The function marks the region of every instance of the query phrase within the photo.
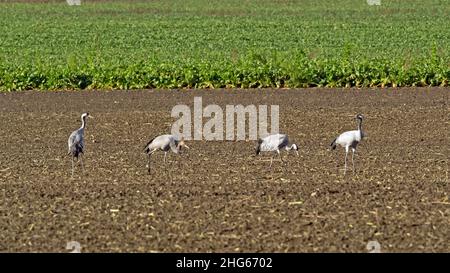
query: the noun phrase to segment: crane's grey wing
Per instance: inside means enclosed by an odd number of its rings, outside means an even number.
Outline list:
[[[76,157],[81,153],[83,153],[84,147],[84,143],[82,134],[78,131],[74,131],[70,136],[68,141],[69,147],[69,154],[71,154]]]
[[[77,131],[75,131],[71,133],[68,139],[68,147],[69,151],[68,149],[69,154],[71,153],[72,149],[72,148],[74,145],[76,137]]]

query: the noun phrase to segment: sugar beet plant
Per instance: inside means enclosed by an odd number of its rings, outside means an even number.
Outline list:
[[[35,89],[42,90],[73,89],[203,88],[316,87],[357,87],[448,86],[450,77],[450,33],[448,26],[449,4],[442,0],[381,1],[382,6],[369,6],[365,0],[315,1],[300,0],[282,1],[257,0],[243,1],[172,0],[158,1],[86,1],[80,6],[69,6],[63,1],[0,1],[0,90],[7,91]]]

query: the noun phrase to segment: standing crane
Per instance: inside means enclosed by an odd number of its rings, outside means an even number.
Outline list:
[[[281,161],[284,162],[281,155],[280,150],[280,149],[284,149],[288,151],[293,150],[295,150],[296,154],[299,155],[298,152],[298,147],[295,143],[289,146],[289,139],[287,135],[285,134],[273,134],[261,139],[262,138],[258,139],[258,144],[256,148],[256,155],[258,155],[262,152],[277,152],[280,157]],[[269,168],[272,166],[273,160],[273,155],[271,158],[271,162]]]
[[[158,150],[160,150],[164,151],[164,164],[166,161],[166,157],[169,150],[171,150],[175,153],[178,154],[179,151],[184,147],[188,149],[190,148],[185,144],[183,140],[179,140],[177,136],[171,135],[160,135],[150,140],[146,145],[144,149],[144,151],[148,156],[148,162],[147,166],[148,170],[148,173],[150,173],[150,158],[152,154]]]
[[[82,124],[80,128],[79,129],[72,132],[69,137],[68,142],[68,155],[72,155],[72,177],[74,173],[74,158],[79,159],[83,170],[84,172],[84,167],[81,155],[84,153],[84,131],[86,124],[86,120],[89,116],[89,118],[94,118],[88,114],[90,113],[83,113],[81,116],[81,120]]]
[[[354,157],[354,155],[356,151],[357,146],[361,141],[364,137],[364,134],[362,130],[362,124],[363,118],[364,118],[362,114],[359,114],[355,116],[358,121],[358,126],[357,130],[349,131],[343,133],[333,140],[333,141],[330,146],[333,150],[336,149],[336,146],[339,145],[345,148],[345,164],[344,175],[346,174],[347,166],[347,158],[350,146],[352,149],[352,157],[353,173],[355,172]]]

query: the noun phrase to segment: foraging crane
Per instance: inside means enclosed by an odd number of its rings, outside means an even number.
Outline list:
[[[90,113],[83,113],[81,116],[81,120],[82,124],[80,128],[79,129],[72,132],[69,137],[68,142],[68,155],[72,155],[72,177],[74,173],[74,158],[80,159],[81,165],[84,172],[84,168],[82,159],[83,158],[79,156],[84,153],[84,131],[86,124],[86,118],[94,118],[88,114]]]
[[[158,150],[160,150],[164,151],[164,164],[166,161],[166,157],[169,150],[171,150],[175,153],[177,153],[182,149],[180,148],[184,147],[188,149],[190,148],[185,144],[183,140],[179,140],[177,136],[171,135],[161,135],[154,138],[147,143],[144,149],[144,151],[148,156],[148,163],[147,167],[148,169],[148,173],[150,173],[150,158],[153,153]]]
[[[287,151],[294,150],[295,150],[298,157],[298,147],[295,143],[289,146],[289,139],[287,135],[285,134],[273,134],[261,139],[262,138],[258,139],[258,144],[256,148],[256,155],[258,155],[262,152],[273,152],[271,151],[277,152],[280,157],[281,161],[284,162],[282,158],[280,153],[280,149],[286,149]],[[271,162],[269,168],[272,166],[273,161],[273,157],[271,157]]]
[[[336,146],[339,145],[345,148],[345,166],[344,175],[346,174],[347,166],[347,159],[348,153],[350,146],[352,149],[352,157],[353,173],[355,172],[354,159],[354,154],[356,151],[357,146],[361,141],[364,137],[364,134],[362,130],[362,124],[363,118],[364,118],[362,114],[357,114],[356,118],[358,121],[358,126],[357,130],[349,131],[345,132],[340,135],[335,139],[333,141],[330,146],[331,146],[333,150],[336,149]]]

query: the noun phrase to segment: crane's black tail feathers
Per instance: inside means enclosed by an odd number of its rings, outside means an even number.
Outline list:
[[[150,150],[148,146],[152,143],[155,138],[153,138],[145,145],[144,150],[144,151],[147,155],[150,151]]]
[[[336,137],[330,145],[333,151],[334,150],[336,149],[336,142],[337,138]]]
[[[68,153],[68,155],[70,155],[76,158],[78,158],[80,154],[83,154],[83,148],[79,145],[74,145]]]

